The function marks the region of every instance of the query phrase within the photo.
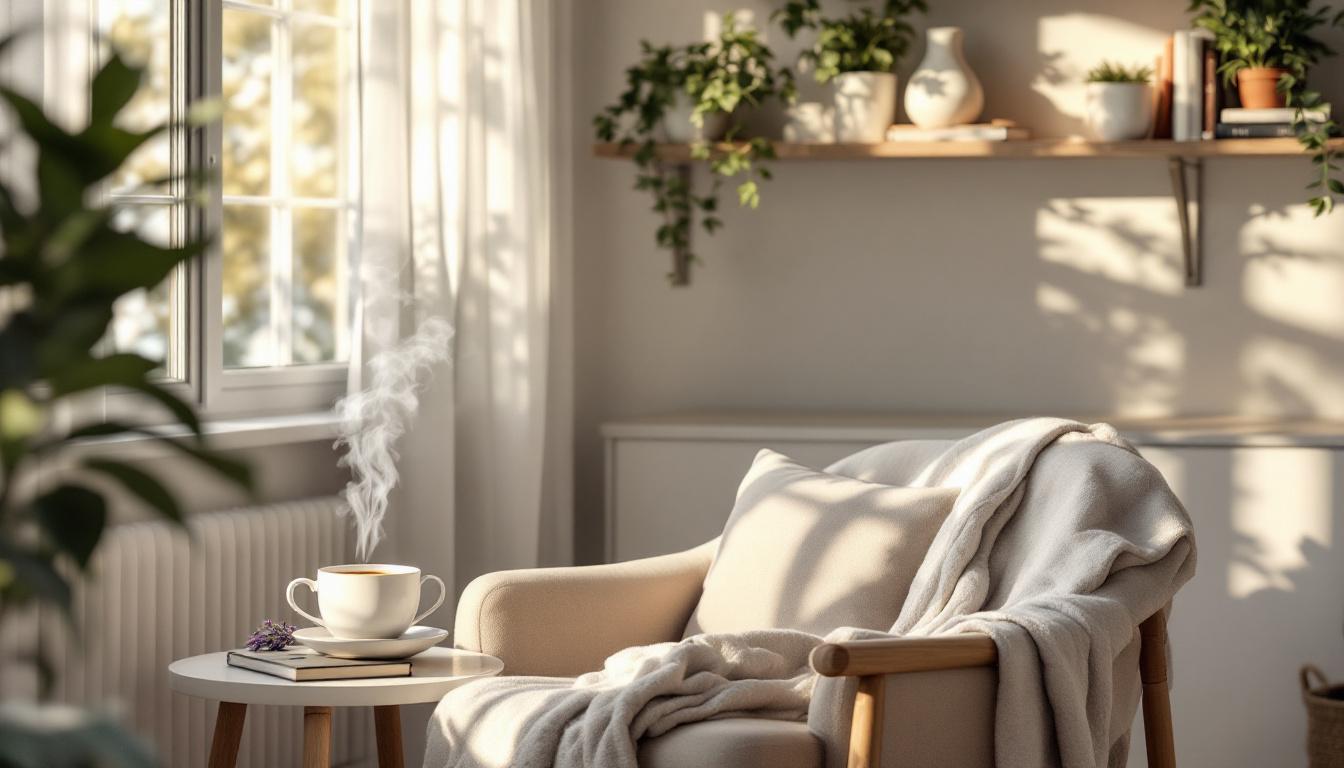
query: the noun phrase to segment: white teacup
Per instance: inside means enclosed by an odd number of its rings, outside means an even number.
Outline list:
[[[382,564],[350,564],[321,567],[315,581],[305,578],[294,579],[288,586],[286,595],[288,603],[296,612],[319,626],[326,628],[334,637],[356,639],[390,639],[399,637],[409,628],[440,607],[446,596],[446,586],[438,576],[422,575],[420,569],[410,566]],[[296,604],[294,590],[302,583],[317,593],[320,619],[306,612]],[[417,614],[423,582],[436,581],[441,594],[429,609]]]

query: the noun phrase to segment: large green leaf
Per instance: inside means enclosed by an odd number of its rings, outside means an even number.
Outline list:
[[[180,424],[188,428],[197,436],[201,435],[202,429],[199,419],[192,406],[175,395],[171,392],[152,381],[147,381],[131,386],[145,396],[156,401],[169,411]]]
[[[134,430],[154,439],[193,459],[198,463],[211,470],[224,479],[250,492],[254,490],[254,481],[251,469],[246,463],[231,459],[191,441],[165,437],[145,428],[138,428]]]
[[[48,379],[56,396],[62,396],[105,386],[121,386],[134,387],[144,382],[146,376],[157,367],[158,363],[133,353],[118,353],[103,357],[89,358],[77,364],[68,365],[48,373]]]
[[[67,554],[82,568],[86,568],[106,525],[107,513],[105,500],[99,493],[78,485],[66,484],[57,487],[34,500],[32,507],[33,516],[40,525],[46,536],[57,549]]]
[[[71,587],[56,568],[51,555],[20,548],[11,542],[0,538],[0,565],[7,565],[7,570],[12,573],[12,580],[7,584],[0,585],[0,593],[7,599],[12,597],[21,600],[32,597],[54,604],[63,612],[67,619],[71,619]]]
[[[67,706],[22,704],[16,703],[0,712],[0,766],[18,768],[155,768],[158,764],[149,748],[138,738],[110,721]]]
[[[153,476],[137,467],[126,463],[104,458],[90,458],[84,462],[84,466],[90,470],[113,479],[128,491],[141,499],[164,517],[180,525],[185,523],[183,511],[170,491]]]
[[[92,83],[91,113],[90,118],[92,123],[110,125],[119,113],[132,99],[139,87],[143,74],[143,69],[129,66],[115,51],[94,77]]]

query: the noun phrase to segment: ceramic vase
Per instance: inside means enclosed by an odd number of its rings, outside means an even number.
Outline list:
[[[896,74],[873,72],[849,72],[839,74],[832,80],[834,104],[835,141],[842,143],[879,143],[884,141],[887,128],[894,122],[898,81]]]
[[[963,50],[963,30],[957,27],[934,27],[927,31],[925,56],[907,84],[904,103],[907,116],[916,125],[923,128],[939,128],[972,123],[978,118],[983,108],[984,98],[981,84],[966,62]]]
[[[702,126],[697,126],[690,121],[694,110],[694,104],[688,94],[679,91],[675,101],[664,113],[662,126],[665,140],[671,143],[691,143],[699,140],[716,141],[721,140],[727,131],[729,115],[721,112],[717,112],[705,115]]]
[[[1141,139],[1148,135],[1153,125],[1153,103],[1151,86],[1145,83],[1090,82],[1086,86],[1086,122],[1091,139],[1102,141],[1117,141]]]

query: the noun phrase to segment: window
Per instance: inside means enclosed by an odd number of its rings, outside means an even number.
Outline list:
[[[343,389],[349,349],[350,263],[358,233],[355,164],[358,106],[354,75],[357,0],[95,0],[92,25],[101,46],[113,45],[147,68],[145,86],[124,116],[129,127],[142,127],[182,117],[190,101],[219,94],[224,106],[222,123],[194,133],[166,136],[140,150],[107,189],[108,198],[118,204],[122,221],[166,242],[181,240],[196,227],[217,233],[213,251],[203,265],[181,270],[154,291],[126,297],[118,308],[109,344],[165,360],[164,375],[188,388],[211,413],[311,410],[328,405]],[[201,164],[215,173],[206,210],[188,205],[187,191],[159,180]]]

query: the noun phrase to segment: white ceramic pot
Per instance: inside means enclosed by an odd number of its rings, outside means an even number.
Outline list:
[[[835,141],[841,143],[879,143],[884,141],[887,128],[894,122],[898,81],[896,74],[872,72],[850,72],[837,75],[832,81],[834,104]]]
[[[1092,139],[1102,141],[1117,141],[1141,139],[1149,135],[1153,122],[1153,106],[1151,86],[1144,83],[1125,83],[1094,82],[1086,84],[1086,125]]]
[[[729,115],[718,111],[704,116],[703,125],[698,127],[691,122],[691,117],[694,111],[694,105],[687,93],[679,92],[676,101],[665,113],[663,119],[663,131],[665,140],[671,143],[689,143],[700,140],[717,141],[723,138],[729,125]]]
[[[963,50],[963,30],[957,27],[935,27],[928,30],[926,36],[926,51],[923,59],[907,84],[904,102],[906,114],[913,123],[922,128],[941,128],[975,122],[983,109],[984,97],[982,86],[967,64]]]

